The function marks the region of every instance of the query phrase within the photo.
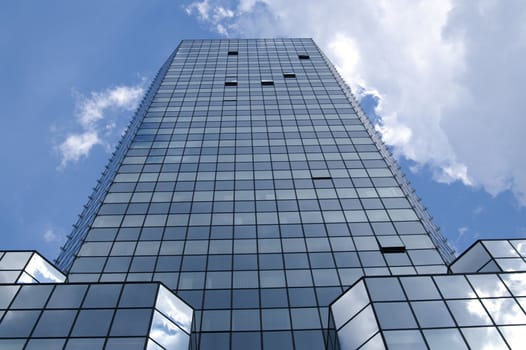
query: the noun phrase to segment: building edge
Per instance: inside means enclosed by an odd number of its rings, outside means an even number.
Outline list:
[[[91,194],[88,198],[88,202],[83,206],[84,208],[77,221],[73,226],[71,233],[67,237],[67,241],[60,249],[59,255],[53,261],[60,270],[67,273],[72,266],[75,256],[79,251],[82,244],[95,217],[94,213],[98,210],[102,200],[117,173],[117,169],[125,155],[129,145],[134,137],[145,114],[155,94],[180,47],[184,41],[183,39],[169,56],[159,70],[154,78],[132,118],[112,153],[112,156],[106,165]]]
[[[344,93],[348,98],[353,108],[369,134],[375,145],[386,161],[389,168],[392,172],[409,202],[424,226],[438,250],[442,258],[448,265],[452,263],[455,258],[455,252],[448,243],[446,238],[441,232],[439,227],[434,223],[432,218],[425,208],[422,204],[414,189],[410,185],[407,179],[400,170],[401,168],[375,129],[370,120],[363,111],[360,104],[352,92],[351,88],[346,82],[333,64],[319,47],[314,40],[311,39],[313,43],[318,49],[322,57],[335,77],[337,81]]]

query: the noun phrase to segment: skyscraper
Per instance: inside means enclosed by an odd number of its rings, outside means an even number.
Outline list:
[[[524,300],[519,287],[526,284],[523,274],[514,273],[515,279],[497,272],[524,269],[524,241],[503,241],[501,250],[486,248],[495,243],[481,242],[451,266],[454,256],[336,70],[311,39],[253,39],[249,40],[183,40],[162,67],[107,166],[56,263],[64,276],[41,258],[35,271],[31,253],[4,253],[0,266],[12,276],[0,288],[7,291],[0,301],[0,339],[14,348],[37,348],[45,343],[52,349],[109,348],[288,349],[434,347],[441,344],[476,347],[474,342],[489,329],[502,342],[524,328]],[[464,303],[485,305],[481,310],[492,315],[477,323],[466,323]],[[497,301],[506,304],[518,322],[497,321],[490,310]],[[502,286],[507,293],[496,295],[479,293],[475,280],[479,270],[495,273],[477,279],[481,286]],[[444,287],[454,282],[472,287],[473,293],[446,294]],[[437,322],[426,322],[430,313],[442,316]],[[50,282],[36,286],[18,286],[31,281]]]

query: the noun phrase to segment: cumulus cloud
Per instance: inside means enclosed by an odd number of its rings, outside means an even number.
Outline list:
[[[491,0],[472,2],[449,0],[392,1],[288,0],[240,0],[236,1],[207,0],[194,2],[186,7],[188,13],[195,16],[221,34],[229,36],[250,37],[312,36],[332,60],[358,97],[374,95],[378,102],[376,112],[379,117],[375,127],[397,156],[406,158],[415,162],[414,170],[429,166],[436,181],[448,183],[458,181],[470,186],[480,186],[493,196],[510,189],[521,205],[526,206],[526,164],[522,149],[522,136],[526,127],[522,103],[523,99],[522,85],[526,77],[526,69],[522,61],[526,55],[526,3]]]
[[[130,112],[136,109],[144,93],[144,86],[145,80],[135,86],[117,86],[98,92],[93,92],[86,96],[76,92],[76,99],[75,118],[80,128],[80,132],[71,132],[66,135],[64,140],[56,147],[61,155],[61,163],[60,167],[63,168],[69,163],[74,163],[78,161],[83,157],[87,157],[95,145],[102,145],[111,150],[112,145],[115,141],[115,130],[118,124],[117,121],[120,112],[126,111]]]
[[[235,15],[234,11],[216,2],[215,1],[212,5],[209,0],[205,0],[200,2],[198,1],[192,3],[186,6],[185,10],[188,15],[194,15],[198,17],[201,21],[207,22],[213,25],[215,27],[213,29],[222,35],[228,36],[229,34],[227,27],[221,23],[225,20],[233,18]]]

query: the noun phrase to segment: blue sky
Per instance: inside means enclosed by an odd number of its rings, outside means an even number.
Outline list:
[[[327,53],[356,92],[361,91],[365,110],[378,124],[378,129],[391,147],[430,213],[454,246],[462,250],[476,239],[491,237],[526,237],[526,168],[520,142],[526,123],[523,119],[519,83],[524,81],[526,70],[521,62],[526,55],[526,32],[519,19],[526,13],[526,6],[484,2],[471,9],[466,4],[446,1],[428,1],[396,9],[357,0],[344,5],[332,0],[322,2],[307,0],[300,6],[293,1],[282,2],[266,0],[180,2],[127,0],[78,2],[62,1],[21,1],[6,3],[0,13],[0,91],[2,130],[0,156],[4,165],[0,177],[1,194],[0,199],[1,249],[37,249],[50,259],[54,258],[97,180],[123,127],[127,124],[140,94],[181,39],[202,38],[273,36],[312,36]],[[338,20],[339,12],[346,13],[348,22]]]

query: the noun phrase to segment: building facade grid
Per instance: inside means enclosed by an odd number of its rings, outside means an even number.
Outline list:
[[[212,344],[226,348],[240,344],[308,342],[323,345],[322,329],[327,327],[327,305],[363,274],[400,274],[445,272],[446,266],[415,210],[353,106],[339,80],[316,45],[310,39],[266,40],[183,41],[170,63],[111,182],[69,273],[70,282],[95,282],[149,280],[161,281],[195,308],[201,346]],[[381,247],[402,247],[408,251],[382,254]]]
[[[407,310],[420,302],[410,299],[366,300],[359,311],[343,302],[358,289],[376,283],[387,288],[396,281],[399,290],[412,278],[427,280],[447,274],[454,255],[346,85],[333,66],[311,39],[247,39],[239,40],[183,40],[158,73],[90,197],[56,263],[67,277],[63,290],[102,288],[132,290],[140,287],[154,291],[170,289],[172,304],[181,299],[193,309],[191,315],[186,308],[169,311],[136,301],[145,321],[139,333],[114,333],[111,321],[96,334],[98,348],[121,349],[127,338],[134,340],[133,348],[161,349],[180,348],[219,349],[300,349],[397,347],[393,328],[385,327],[383,316],[394,303]],[[0,286],[10,293],[1,306],[0,338],[5,335],[6,319],[19,288],[10,281]],[[80,341],[71,331],[78,327],[72,318],[60,336],[39,336],[68,349]],[[347,328],[366,309],[371,333],[361,333],[365,338],[348,340],[360,327]],[[6,338],[22,348],[33,349],[33,332]],[[419,332],[413,343],[432,348],[433,343]],[[120,306],[114,303],[104,317],[116,313]],[[156,312],[170,320],[155,323]],[[413,327],[419,329],[412,313]],[[183,316],[186,327],[178,324]],[[43,303],[38,312],[46,312]]]

